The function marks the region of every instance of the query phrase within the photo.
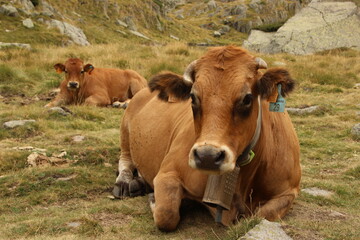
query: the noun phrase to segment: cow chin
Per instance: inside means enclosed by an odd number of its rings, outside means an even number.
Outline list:
[[[233,153],[228,147],[223,145],[219,147],[215,147],[215,145],[209,144],[200,144],[196,143],[192,148],[189,155],[189,161],[188,163],[191,168],[197,169],[207,174],[215,174],[217,175],[233,171],[235,168],[235,158]],[[220,161],[211,156],[215,152],[218,156],[219,153],[223,156]]]

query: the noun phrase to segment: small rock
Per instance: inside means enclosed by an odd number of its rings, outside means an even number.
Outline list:
[[[281,224],[276,222],[271,222],[264,219],[257,225],[244,235],[243,237],[239,238],[239,240],[262,240],[275,239],[288,240],[292,240],[292,238],[285,233],[285,231],[281,228]]]
[[[63,177],[57,178],[57,181],[68,181],[77,177],[77,174],[73,174],[67,177]]]
[[[332,210],[330,214],[328,215],[332,217],[336,218],[340,219],[339,218],[343,219],[347,218],[345,217],[347,216],[339,212],[335,211]]]
[[[66,156],[68,154],[66,153],[68,152],[64,151],[59,154],[54,157],[62,158]]]
[[[354,125],[351,130],[351,133],[355,139],[360,139],[360,123],[359,123],[355,125]]]
[[[24,124],[31,123],[35,122],[37,121],[30,119],[32,120],[16,120],[5,122],[3,125],[5,128],[12,129],[16,127],[26,125]]]
[[[112,195],[107,195],[107,199],[108,198],[112,200],[116,200],[116,198]]]
[[[33,21],[29,18],[26,19],[22,21],[24,22],[22,22],[25,27],[28,28],[33,28],[34,26]]]
[[[131,32],[132,34],[145,39],[150,40],[151,40],[151,39],[144,35],[136,31],[130,30],[129,29],[130,34]]]
[[[211,10],[215,10],[217,7],[217,5],[215,1],[214,0],[210,0],[207,4],[208,9]]]
[[[224,34],[230,31],[230,27],[226,25],[225,25],[221,27],[219,31],[222,35],[226,35]]]
[[[132,17],[130,16],[126,16],[124,20],[127,25],[130,31],[131,30],[137,32],[138,29],[137,28],[134,22]]]
[[[184,15],[182,14],[177,14],[175,18],[181,20],[185,19]]]
[[[63,109],[64,108],[58,107],[53,107],[49,109],[48,112],[55,112],[61,114],[59,115],[67,116],[72,114],[68,112]]]
[[[28,150],[32,150],[35,148],[31,146],[26,146],[24,147],[15,147],[14,149],[23,150],[30,151]]]
[[[3,48],[15,47],[19,48],[23,48],[29,50],[31,50],[31,46],[30,44],[16,43],[8,43],[0,42],[0,49]]]
[[[169,37],[178,41],[181,40],[179,38],[173,35],[169,35],[171,36]]]
[[[50,166],[50,164],[47,160],[47,157],[44,155],[37,153],[31,153],[27,158],[27,163],[28,163],[30,167],[45,166]]]
[[[74,142],[81,142],[86,138],[84,136],[80,135],[75,135],[77,136],[73,136],[72,139]]]
[[[112,167],[112,164],[108,163],[104,163],[104,166],[107,167]]]
[[[213,34],[214,37],[221,37],[222,34],[218,31],[214,31]]]
[[[308,114],[317,113],[320,109],[321,111],[321,107],[319,106],[309,106],[311,107],[301,108],[286,108],[287,112],[290,113],[297,115],[301,115]]]
[[[360,83],[356,83],[354,86],[355,89],[360,89]]]
[[[67,226],[72,228],[76,228],[82,225],[80,224],[82,223],[76,222],[71,222],[67,224]]]
[[[126,23],[118,19],[115,21],[116,26],[117,25],[119,25],[124,27],[127,28],[128,26]]]
[[[272,65],[275,66],[281,67],[286,66],[286,63],[278,61],[275,61],[275,63],[274,61]]]
[[[115,32],[121,33],[122,35],[127,36],[127,33],[123,31],[119,30],[115,30]]]
[[[304,192],[313,196],[319,196],[327,198],[331,197],[334,193],[329,191],[320,189],[316,187],[312,187],[314,188],[309,188],[303,189],[300,191]]]

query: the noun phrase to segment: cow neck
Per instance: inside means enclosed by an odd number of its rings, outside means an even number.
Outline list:
[[[256,145],[260,135],[261,130],[262,114],[262,109],[260,95],[258,97],[258,104],[259,106],[258,111],[258,115],[256,123],[256,129],[254,134],[250,142],[247,147],[246,147],[242,153],[237,159],[236,164],[240,167],[246,165],[250,163],[254,157],[255,154],[252,151],[252,150],[255,146]]]

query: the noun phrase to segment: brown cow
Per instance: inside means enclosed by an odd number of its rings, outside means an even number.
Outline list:
[[[187,198],[202,202],[209,174],[221,174],[233,171],[236,165],[241,166],[237,179],[230,209],[223,212],[222,223],[226,225],[233,223],[240,217],[255,215],[271,220],[276,220],[283,217],[289,209],[298,193],[301,174],[299,159],[299,143],[294,128],[286,111],[282,113],[270,112],[268,98],[277,93],[277,85],[281,83],[283,96],[293,90],[294,82],[287,71],[279,68],[271,69],[262,74],[257,69],[266,68],[266,64],[262,59],[254,57],[242,49],[233,46],[213,48],[203,57],[189,65],[183,77],[169,72],[155,76],[150,82],[148,88],[139,92],[128,106],[121,125],[121,154],[119,162],[119,175],[116,180],[114,194],[121,197],[137,190],[132,173],[136,168],[145,180],[154,190],[155,202],[151,205],[156,226],[161,230],[170,231],[175,229],[180,219],[179,210],[182,199]],[[255,157],[248,164],[250,149],[255,153]],[[208,207],[214,214],[214,208]]]
[[[64,104],[80,104],[84,103],[88,105],[103,106],[109,105],[116,101],[127,101],[133,97],[138,91],[147,86],[147,81],[141,76],[133,70],[125,70],[106,68],[95,68],[90,64],[86,64],[84,67],[83,61],[77,58],[70,58],[63,64],[59,63],[53,66],[59,74],[60,73],[65,72],[65,77],[60,86],[60,93],[54,100],[44,107],[49,107],[58,106]]]

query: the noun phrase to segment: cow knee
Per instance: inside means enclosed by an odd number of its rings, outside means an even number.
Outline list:
[[[291,195],[287,195],[281,197],[269,200],[266,204],[262,206],[257,210],[256,215],[260,217],[263,217],[270,221],[275,221],[281,219],[287,212],[290,208],[295,196]]]
[[[179,211],[170,209],[165,207],[156,207],[155,205],[155,210],[153,214],[155,224],[159,230],[164,231],[166,232],[175,230],[180,220],[180,216]]]

